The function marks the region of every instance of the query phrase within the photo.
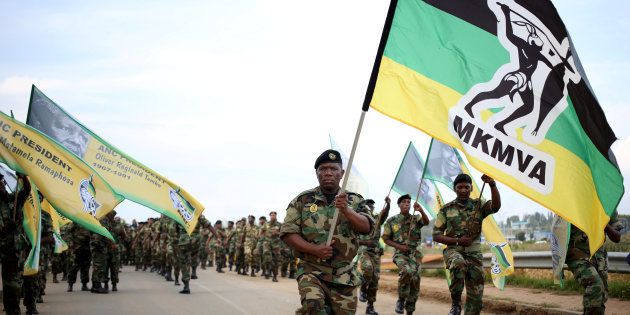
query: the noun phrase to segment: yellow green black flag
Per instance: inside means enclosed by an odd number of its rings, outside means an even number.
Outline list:
[[[624,192],[623,181],[610,148],[616,137],[589,85],[567,31],[551,1],[468,0],[450,1],[422,0],[392,0],[363,109],[371,107],[392,118],[419,129],[447,144],[462,150],[473,166],[558,214],[588,235],[592,254],[602,245],[605,237],[603,231]]]

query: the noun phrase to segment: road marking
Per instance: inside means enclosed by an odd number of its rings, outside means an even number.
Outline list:
[[[203,285],[198,283],[193,283],[197,286],[203,289],[219,298],[243,314],[250,314],[250,313],[246,311],[233,302],[219,294],[213,291],[207,287]]]

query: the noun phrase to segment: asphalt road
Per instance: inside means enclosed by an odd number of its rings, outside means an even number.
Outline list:
[[[280,282],[275,283],[260,277],[240,276],[231,271],[221,275],[212,270],[200,270],[198,280],[191,280],[192,295],[179,294],[180,286],[176,286],[153,273],[133,271],[132,267],[125,267],[120,276],[119,291],[106,294],[95,294],[88,292],[75,291],[70,293],[66,292],[66,283],[55,284],[49,281],[43,304],[37,304],[41,314],[108,314],[239,314],[292,314],[299,305],[299,297],[295,280],[280,277]],[[451,306],[435,300],[419,300],[415,314],[447,314]],[[379,295],[375,305],[380,314],[395,314],[393,310],[397,298],[393,294],[385,293]],[[364,314],[365,303],[360,303],[356,314]]]

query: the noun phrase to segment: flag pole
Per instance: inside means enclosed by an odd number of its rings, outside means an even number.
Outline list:
[[[391,0],[389,6],[382,34],[377,51],[375,60],[362,107],[362,111],[354,141],[353,147],[349,159],[347,170],[351,170],[353,160],[361,129],[363,124],[364,118],[370,106],[374,92],[383,55],[386,46],[397,5],[398,0]],[[326,246],[330,246],[337,223],[338,219],[338,210],[336,207],[335,209],[327,239]],[[343,184],[341,189],[344,191],[348,180],[348,176],[344,176]]]
[[[349,177],[350,177],[350,172],[358,143],[363,124],[367,110],[362,110],[355,136],[347,167],[347,172],[344,177],[340,193],[345,191]],[[330,246],[338,220],[339,210],[338,208],[335,208],[331,226],[327,236],[326,246]]]

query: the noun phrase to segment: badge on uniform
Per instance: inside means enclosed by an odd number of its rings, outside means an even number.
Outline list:
[[[393,227],[393,232],[397,232],[400,228],[398,224],[394,224]]]
[[[310,207],[309,211],[312,213],[316,213],[318,210],[318,206],[316,204],[312,204]]]

